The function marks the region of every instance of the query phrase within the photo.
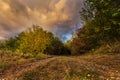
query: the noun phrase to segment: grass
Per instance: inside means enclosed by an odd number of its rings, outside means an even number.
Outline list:
[[[75,56],[60,56],[51,61],[44,65],[40,65],[40,66],[34,69],[26,71],[19,75],[18,76],[18,80],[106,80],[106,79],[110,80],[114,79],[112,80],[120,79],[120,54],[85,54],[87,55]],[[20,56],[12,55],[6,55],[1,59],[0,60],[0,73],[2,73],[9,69],[13,67],[23,66],[24,69],[24,64],[28,64],[32,62],[34,62],[33,63],[42,59],[48,58],[48,56],[43,54],[39,54],[35,56],[37,57],[31,58],[25,58]]]
[[[105,44],[96,49],[92,51],[91,52],[91,53],[98,54],[98,53],[101,54],[101,53],[104,54],[109,53],[110,54],[114,53],[115,54],[119,54],[120,52],[120,42],[118,41],[114,42],[116,43],[110,44]]]
[[[83,72],[80,73],[75,71],[71,69],[72,70],[67,70],[69,71],[65,72],[63,77],[61,79],[60,77],[62,76],[58,76],[60,75],[56,72],[49,74],[50,75],[44,74],[44,75],[40,73],[42,72],[39,71],[31,71],[27,72],[22,75],[22,79],[20,80],[94,80],[92,79],[96,80],[100,80],[97,73],[93,71],[87,70],[82,73]]]
[[[1,51],[0,52],[0,73],[1,73],[10,68],[11,67],[12,67],[16,65],[27,63],[32,62],[30,61],[37,60],[44,59],[48,57],[49,57],[49,56],[41,53],[37,55],[34,57],[28,56],[30,55],[25,56],[25,57],[18,54],[15,54],[10,51],[3,51],[5,52]],[[28,57],[29,57],[29,58],[28,59]]]
[[[18,61],[16,57],[16,59],[14,58],[8,58],[4,57],[3,59],[0,59],[0,73],[3,73],[4,71],[9,69],[9,68],[19,64],[23,62],[24,61],[20,62],[18,62],[22,59],[18,59]]]
[[[118,79],[120,79],[120,68],[119,70],[120,64],[119,65],[120,61],[120,54],[116,54],[118,55],[85,55],[81,56],[67,57],[63,56],[59,57],[56,59],[43,66],[40,66],[33,70],[29,71],[26,72],[19,76],[21,79],[22,80],[106,80],[106,79],[110,80],[115,79],[113,80]]]
[[[9,68],[11,65],[10,63],[4,63],[0,61],[0,73],[1,73],[5,70]]]
[[[35,56],[35,59],[39,60],[42,59],[48,58],[48,55],[40,53],[39,54]]]
[[[32,71],[25,73],[23,76],[23,80],[40,80],[36,77],[38,74],[38,73],[34,71]]]

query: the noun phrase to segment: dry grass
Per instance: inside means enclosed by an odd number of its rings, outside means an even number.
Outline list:
[[[87,55],[79,56],[69,57],[61,56],[63,57],[58,57],[55,59],[51,61],[47,64],[43,66],[40,66],[33,70],[28,71],[19,76],[19,79],[24,80],[120,80],[120,54],[116,54],[118,55]]]
[[[9,52],[4,52],[4,54],[2,54],[2,52],[0,52],[0,80],[4,78],[2,77],[6,78],[7,74],[9,77],[9,74],[12,74],[12,72],[16,71],[19,66],[21,67],[27,64],[28,64],[38,61],[39,59],[43,59],[49,57],[46,55],[42,55],[42,54],[37,56],[37,59],[36,57],[34,58],[26,58],[16,54],[12,54]],[[1,53],[2,55],[2,56],[1,58]]]
[[[50,58],[45,59],[39,55],[38,56],[35,60],[35,58],[23,58],[19,56],[13,55],[7,55],[1,58],[0,61],[0,79],[4,79],[5,78],[11,80],[13,80],[17,78],[19,80],[120,80],[120,54],[94,54],[92,55],[88,54],[90,55],[74,56],[61,56]],[[43,60],[40,59],[43,58]]]
[[[7,57],[9,56],[5,56],[1,59],[0,60],[0,75],[1,75],[7,70],[13,67],[17,66],[21,64],[28,63],[34,59],[26,59],[21,57],[15,56],[11,56]]]

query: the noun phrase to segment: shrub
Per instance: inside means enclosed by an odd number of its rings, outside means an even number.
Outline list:
[[[43,59],[49,57],[47,55],[42,53],[38,53],[35,57],[37,59]]]

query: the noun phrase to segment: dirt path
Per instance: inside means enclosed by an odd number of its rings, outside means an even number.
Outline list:
[[[46,59],[45,59],[34,62],[29,63],[15,66],[16,67],[11,67],[9,70],[5,71],[1,77],[0,78],[0,79],[9,80],[17,80],[17,77],[23,73],[28,71],[31,70],[32,70],[40,66],[40,65],[43,66],[47,64],[49,62],[57,58],[55,57],[51,57]]]
[[[28,80],[30,80],[29,78],[32,78],[31,80],[48,80],[46,79],[53,80],[63,80],[69,76],[71,79],[72,80],[105,80],[120,80],[120,55],[84,55],[82,56],[57,56],[56,58],[56,56],[49,58],[41,60],[35,61],[28,63],[15,66],[12,67],[4,72],[6,74],[3,74],[2,79],[0,76],[0,80],[5,79],[3,80],[20,80],[19,77],[22,77],[21,79],[24,77],[28,78]],[[27,76],[22,76],[25,72],[29,72],[30,71],[35,71],[35,74],[32,74],[33,76],[30,75],[26,77]],[[38,66],[43,67],[43,68],[39,70]],[[70,80],[68,79],[66,79],[66,80]],[[58,74],[59,72],[59,76]],[[18,76],[18,79],[17,78]]]

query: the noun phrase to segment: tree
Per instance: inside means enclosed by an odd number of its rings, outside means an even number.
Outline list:
[[[119,20],[120,16],[120,8],[119,1],[117,0],[98,0],[100,1],[96,0],[86,0],[85,4],[85,8],[83,10],[83,15],[82,15],[84,19],[85,23],[85,26],[89,21],[90,25],[87,27],[91,28],[88,30],[92,33],[96,32],[96,35],[101,41],[109,41],[111,42],[119,38],[120,34],[120,24]],[[95,34],[91,34],[94,35],[95,35]]]
[[[59,38],[55,37],[54,36],[51,32],[44,31],[41,27],[37,26],[34,25],[34,26],[26,31],[23,32],[18,35],[16,44],[20,44],[17,46],[16,52],[17,50],[18,52],[24,54],[22,55],[27,55],[29,54],[33,56],[35,56],[39,54],[40,53],[49,54],[56,55],[60,55],[65,53],[62,51],[67,49],[65,48],[63,43],[61,42]]]
[[[83,28],[82,28],[78,30],[77,31],[77,37],[74,38],[71,43],[72,50],[74,54],[80,54],[82,50],[84,52],[89,51],[98,47],[104,44],[111,44],[117,40],[118,41],[120,41],[120,24],[119,20],[120,16],[120,2],[117,0],[98,0],[100,1],[96,0],[85,0],[84,7],[81,13],[80,13],[82,17],[83,23]]]
[[[57,37],[53,37],[55,36],[50,32],[48,32],[44,30],[39,26],[33,25],[33,27],[28,29],[28,30],[25,31],[20,33],[17,37],[11,38],[7,40],[0,44],[0,48],[5,48],[9,50],[11,50],[18,53],[21,53],[21,55],[26,56],[30,57],[28,56],[30,56],[34,57],[40,54],[46,54],[59,55],[64,54],[65,51],[65,54],[69,52],[69,51],[64,45],[61,40]]]

